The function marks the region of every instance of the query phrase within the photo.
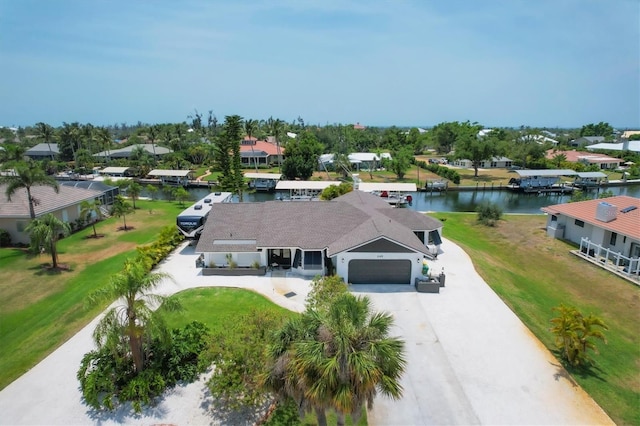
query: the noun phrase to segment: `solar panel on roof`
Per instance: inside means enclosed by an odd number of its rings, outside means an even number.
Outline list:
[[[637,206],[630,206],[625,208],[624,208],[620,210],[622,214],[623,213],[627,213],[636,209],[637,209]]]

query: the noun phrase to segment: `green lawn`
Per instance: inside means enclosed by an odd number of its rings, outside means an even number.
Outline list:
[[[545,236],[546,217],[538,215],[510,215],[494,229],[476,224],[476,214],[440,213],[434,216],[445,220],[444,235],[459,244],[471,257],[478,272],[545,345],[554,351],[553,337],[549,331],[552,308],[562,303],[574,305],[584,313],[593,313],[602,317],[609,326],[607,334],[608,344],[598,343],[601,354],[596,356],[597,366],[588,373],[573,372],[576,380],[618,424],[640,424],[640,288],[570,254],[571,245]]]
[[[174,224],[176,214],[181,210],[177,203],[153,201],[138,201],[136,213],[127,216],[127,224],[134,228],[129,231],[118,231],[123,219],[111,218],[98,224],[96,231],[104,237],[96,239],[86,237],[93,234],[91,226],[59,242],[59,261],[71,270],[52,272],[42,266],[50,261],[49,255],[33,256],[21,249],[0,248],[0,344],[2,351],[0,358],[0,389],[5,387],[53,351],[93,319],[104,306],[86,309],[84,303],[87,295],[97,288],[106,284],[112,275],[120,271],[125,259],[136,254],[136,246],[151,243],[162,228]]]

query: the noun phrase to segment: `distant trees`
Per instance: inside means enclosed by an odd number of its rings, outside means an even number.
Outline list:
[[[18,163],[14,165],[14,175],[0,176],[0,184],[3,183],[7,184],[5,194],[10,202],[12,196],[20,189],[25,189],[27,193],[27,197],[29,206],[29,211],[31,219],[36,218],[34,206],[40,202],[34,198],[31,191],[34,186],[50,186],[57,194],[59,191],[59,185],[55,179],[45,174],[39,163],[30,161]]]
[[[585,125],[581,128],[579,133],[580,137],[594,136],[598,136],[609,137],[613,134],[613,127],[606,122],[600,122],[596,124],[590,123]]]
[[[40,122],[36,124],[36,137],[44,143],[48,144],[49,153],[50,151],[51,159],[53,160],[55,156],[51,148],[51,144],[54,140],[54,129],[50,125]]]
[[[298,178],[304,180],[308,180],[316,169],[318,164],[318,159],[322,151],[322,146],[318,141],[315,135],[309,131],[305,130],[294,139],[289,140],[286,146],[287,157],[282,165],[282,173],[288,179],[292,180]]]
[[[40,218],[34,219],[28,224],[25,230],[30,236],[31,244],[31,249],[36,253],[40,253],[41,248],[46,252],[50,254],[52,259],[52,269],[58,269],[58,263],[57,243],[61,236],[66,236],[70,234],[70,225],[66,222],[62,221],[49,212]]]
[[[405,174],[409,170],[411,166],[411,162],[413,157],[411,149],[409,147],[405,147],[397,150],[393,152],[391,159],[384,159],[382,160],[385,167],[389,170],[393,171],[398,179],[403,179]]]

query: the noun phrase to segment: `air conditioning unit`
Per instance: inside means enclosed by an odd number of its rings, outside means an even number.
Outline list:
[[[616,206],[606,202],[601,202],[597,205],[596,214],[596,220],[598,220],[606,223],[615,220],[617,216],[617,208]]]

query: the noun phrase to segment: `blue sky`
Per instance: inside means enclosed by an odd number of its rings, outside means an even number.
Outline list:
[[[72,121],[95,124],[180,122],[196,110],[206,114],[211,109],[222,121],[225,115],[238,114],[246,118],[267,119],[270,115],[290,122],[300,116],[309,124],[360,123],[367,125],[431,126],[444,121],[476,121],[488,126],[578,127],[587,123],[605,121],[619,128],[640,128],[640,2],[636,0],[605,0],[361,1],[339,0],[204,1],[0,0],[0,125],[31,125],[41,120],[55,126]]]

